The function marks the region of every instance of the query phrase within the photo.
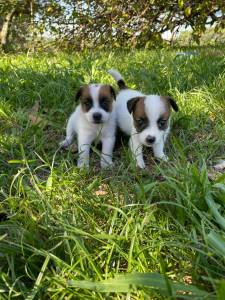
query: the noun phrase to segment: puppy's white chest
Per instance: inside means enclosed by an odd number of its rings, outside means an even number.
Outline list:
[[[106,131],[105,126],[98,125],[94,125],[90,126],[89,124],[85,124],[81,122],[79,122],[78,127],[77,134],[81,136],[89,136],[92,140],[97,139],[101,139],[105,132]]]

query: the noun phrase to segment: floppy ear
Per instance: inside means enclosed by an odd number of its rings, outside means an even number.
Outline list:
[[[166,98],[173,109],[173,110],[177,112],[179,109],[177,104],[173,98],[169,96],[166,97]]]
[[[136,104],[140,99],[140,97],[136,97],[134,98],[130,98],[132,99],[128,100],[127,104],[127,108],[130,114],[131,113],[132,113],[134,109]]]
[[[116,101],[116,94],[114,89],[110,84],[109,86],[111,94]]]
[[[83,87],[80,87],[76,93],[75,96],[75,100],[78,101],[82,93],[83,89]]]

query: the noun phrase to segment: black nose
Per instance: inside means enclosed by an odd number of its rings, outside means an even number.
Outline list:
[[[94,113],[93,116],[93,120],[96,122],[100,122],[102,118],[102,117],[101,113]]]
[[[150,135],[146,137],[146,140],[147,144],[153,144],[155,142],[156,138],[154,136],[150,136]]]

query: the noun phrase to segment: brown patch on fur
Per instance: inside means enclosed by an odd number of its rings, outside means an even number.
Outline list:
[[[160,116],[164,119],[169,119],[171,111],[171,105],[170,107],[169,97],[165,96],[160,96],[160,100],[161,100],[164,106],[165,110],[165,112]]]
[[[139,99],[136,103],[134,107],[133,112],[134,125],[137,130],[137,132],[140,132],[145,129],[148,125],[149,121],[145,111],[145,105],[144,100],[145,102],[145,97],[138,97]]]
[[[110,85],[103,85],[100,87],[99,94],[99,104],[105,111],[110,112],[112,111],[113,103],[115,97],[115,93],[113,89]]]
[[[171,106],[170,99],[172,98],[165,96],[160,96],[160,99],[164,107],[164,112],[160,115],[158,120],[157,123],[159,129],[161,130],[165,130],[167,129],[169,125],[169,121],[171,110]]]
[[[146,117],[145,109],[145,105],[144,103],[145,97],[139,97],[139,99],[136,104],[133,111],[133,115],[135,119],[137,119],[141,117]]]
[[[83,88],[82,86],[78,92],[80,93],[80,101],[81,107],[83,111],[84,112],[88,112],[92,106],[93,105],[93,101],[90,93],[89,85],[84,85]]]

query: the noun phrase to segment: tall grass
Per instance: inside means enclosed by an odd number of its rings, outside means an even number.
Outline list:
[[[223,57],[211,56],[203,49],[194,57],[178,57],[174,51],[158,51],[106,52],[93,53],[26,56],[25,55],[0,57],[0,185],[0,299],[214,299],[223,300],[225,285],[225,216],[225,175],[212,169],[213,164],[224,157],[225,76],[224,71],[225,62]],[[98,152],[94,147],[92,154],[90,172],[78,170],[75,161],[78,155],[72,150],[62,153],[57,147],[65,132],[66,119],[75,106],[74,97],[75,90],[84,82],[104,82],[115,84],[105,71],[112,67],[118,68],[130,86],[150,93],[171,94],[177,101],[181,111],[173,116],[172,132],[167,144],[166,151],[170,159],[168,163],[155,162],[149,150],[145,151],[148,169],[143,172],[135,168],[129,153],[126,139],[116,148],[114,156],[114,169],[106,171],[100,171]],[[30,117],[37,102],[39,106],[37,123]]]

